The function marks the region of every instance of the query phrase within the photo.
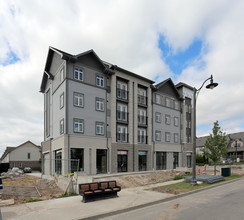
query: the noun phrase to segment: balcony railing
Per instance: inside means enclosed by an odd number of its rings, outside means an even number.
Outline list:
[[[138,95],[138,105],[148,106],[147,105],[147,97],[145,96]]]
[[[139,115],[138,116],[138,125],[147,125],[147,116]]]
[[[117,118],[116,116],[117,120],[117,121],[126,122],[128,122],[128,117],[129,113],[127,112],[117,110],[116,114],[117,112]]]
[[[117,138],[117,142],[128,142],[128,133],[116,133]]]
[[[127,101],[128,99],[128,91],[126,90],[121,89],[117,88],[116,89],[116,96],[118,99]]]
[[[147,136],[145,135],[138,135],[138,143],[141,144],[147,144]]]

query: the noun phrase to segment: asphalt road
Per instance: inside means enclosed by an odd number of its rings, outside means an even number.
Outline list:
[[[152,220],[156,219],[161,220],[240,220],[244,219],[244,179],[227,184],[203,191],[190,195],[167,202],[159,203],[159,204],[117,215],[108,217],[102,220],[108,219],[125,220],[123,219],[132,220]]]

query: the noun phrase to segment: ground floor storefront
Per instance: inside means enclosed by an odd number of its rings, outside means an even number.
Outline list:
[[[191,153],[182,153],[181,146],[160,145],[152,146],[151,145],[120,143],[111,143],[111,141],[105,138],[94,139],[94,138],[70,136],[67,135],[55,140],[52,140],[42,143],[43,150],[42,153],[42,170],[44,174],[51,175],[63,175],[75,172],[80,172],[89,175],[109,173],[138,172],[143,171],[162,170],[175,169],[183,166],[183,156],[186,156],[185,161],[187,161],[187,167],[191,167]]]

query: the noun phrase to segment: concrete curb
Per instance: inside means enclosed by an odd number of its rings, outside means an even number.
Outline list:
[[[173,196],[168,198],[163,199],[148,203],[124,209],[114,211],[107,213],[97,215],[84,218],[80,218],[80,219],[87,220],[94,220],[103,218],[120,214],[138,209],[143,208],[150,206],[155,205],[159,203],[162,203],[174,200],[180,198],[197,193],[203,191],[207,190],[221,186],[235,182],[239,181],[244,179],[244,177],[233,180],[231,180],[226,182],[220,183],[213,185],[200,189],[199,189],[178,195]]]

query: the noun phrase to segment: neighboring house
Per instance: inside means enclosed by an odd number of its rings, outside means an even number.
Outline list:
[[[41,166],[41,148],[30,141],[28,141],[16,147],[7,147],[0,160],[2,164],[3,163],[9,163],[10,167],[10,168],[17,167],[19,168],[30,167],[34,170],[40,170]]]
[[[186,117],[182,110],[187,103],[187,108],[192,105],[192,99],[186,100],[191,87],[185,84],[175,86],[170,78],[154,86],[153,81],[112,64],[102,61],[93,50],[82,53],[75,56],[54,48],[50,47],[48,53],[40,90],[44,95],[44,142],[42,142],[43,172],[51,175],[55,173],[64,174],[78,170],[90,174],[142,171],[158,169],[172,169],[182,165],[182,161],[186,161],[186,153],[182,153],[182,145],[192,143],[190,134],[186,132],[186,122],[180,119]],[[79,164],[74,166],[74,160],[79,159]],[[182,128],[187,137],[182,137]],[[156,131],[161,131],[160,139]],[[158,101],[156,95],[160,96],[160,104]],[[192,144],[190,149],[188,153],[192,153]],[[160,116],[155,114],[160,112]]]
[[[237,132],[239,133],[235,133],[227,134],[227,146],[228,153],[227,158],[233,159],[234,156],[234,159],[239,158],[240,160],[244,160],[244,132]],[[202,151],[205,147],[205,143],[207,139],[208,136],[204,136],[202,137],[198,137],[196,141],[196,150],[197,154],[201,154],[204,152]]]

